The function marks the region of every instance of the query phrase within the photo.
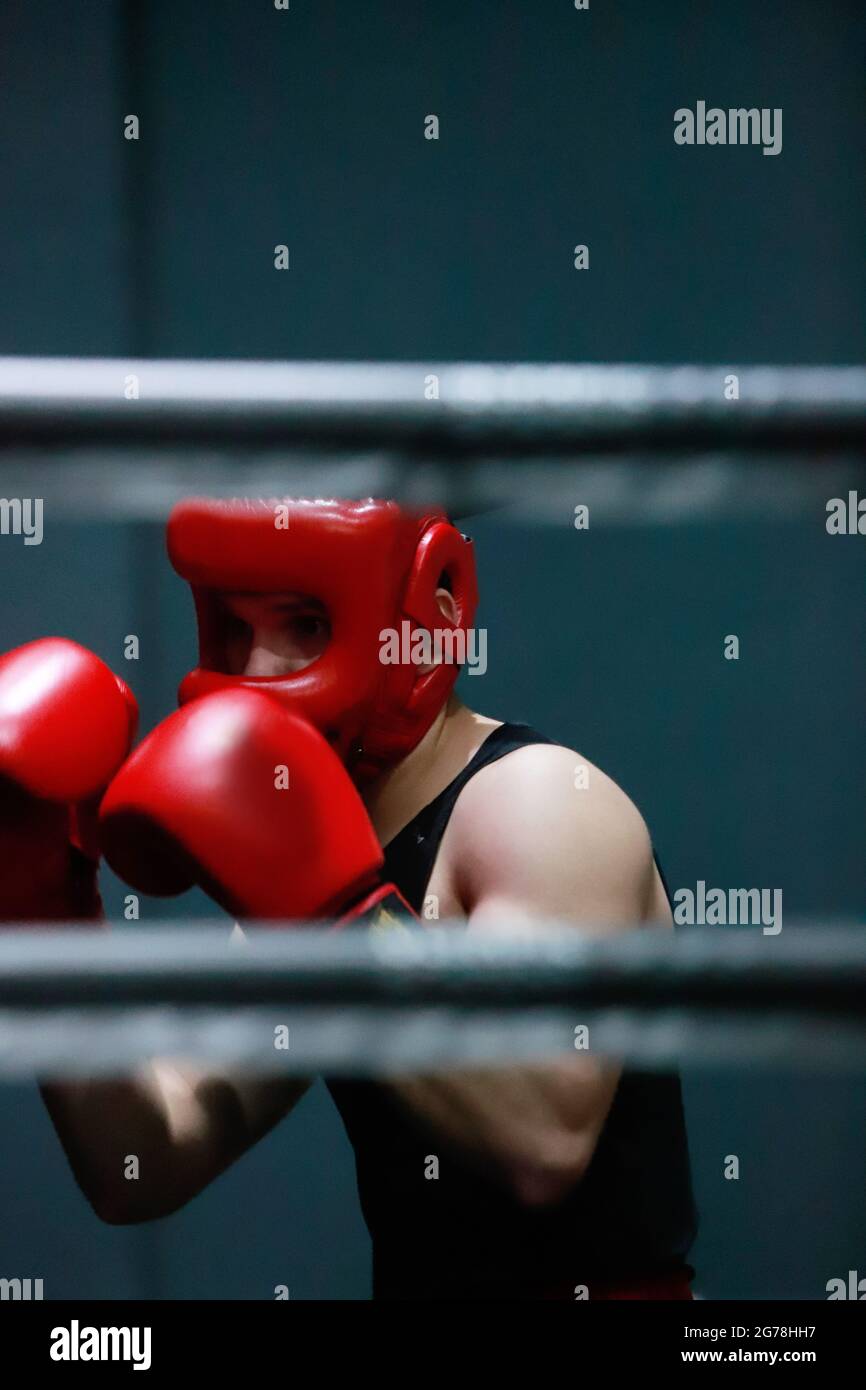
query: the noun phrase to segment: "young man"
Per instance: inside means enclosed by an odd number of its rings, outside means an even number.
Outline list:
[[[229,911],[250,919],[341,916],[350,929],[362,929],[392,883],[415,914],[463,920],[471,932],[533,931],[547,918],[573,922],[576,931],[617,932],[649,922],[671,928],[669,907],[646,827],[628,797],[586,760],[527,728],[476,715],[452,695],[456,661],[435,661],[420,642],[413,661],[382,664],[388,633],[465,635],[473,621],[476,594],[471,548],[441,514],[409,514],[390,503],[189,503],[177,508],[169,527],[169,552],[197,598],[201,659],[180,690],[184,708],[156,729],[121,769],[102,804],[102,836],[110,861],[133,885],[176,892],[195,879]],[[332,1078],[329,1085],[355,1149],[361,1202],[373,1239],[375,1297],[419,1299],[688,1298],[690,1271],[685,1262],[695,1225],[678,1079],[622,1072],[611,1061],[586,1054],[545,1063],[359,1082]],[[79,1182],[98,1214],[113,1223],[167,1215],[186,1203],[291,1110],[311,1083],[225,1075],[158,1058],[134,1079],[45,1085],[44,1097]],[[138,1154],[140,1179],[124,1180],[124,1155]],[[275,791],[274,769],[286,765],[291,777]]]

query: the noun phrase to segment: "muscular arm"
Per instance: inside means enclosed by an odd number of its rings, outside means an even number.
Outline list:
[[[260,1139],[296,1105],[311,1084],[309,1080],[293,1078],[264,1079],[220,1073],[186,1061],[163,1058],[152,1060],[130,1077],[42,1083],[41,1094],[79,1186],[99,1217],[110,1224],[129,1224],[167,1216],[187,1203]],[[236,948],[244,937],[237,926],[232,938]]]
[[[44,1082],[39,1089],[79,1187],[99,1217],[110,1224],[129,1224],[167,1216],[189,1202],[290,1112],[309,1088],[311,1080],[294,1078],[260,1078],[215,1071],[185,1060],[157,1058],[127,1077]],[[244,938],[238,926],[231,936],[236,947]]]
[[[485,769],[471,781],[457,803],[441,851],[472,932],[501,932],[506,922],[514,930],[531,933],[540,918],[574,922],[575,929],[605,935],[649,919],[670,923],[670,912],[654,864],[649,836],[641,817],[624,793],[601,772],[590,768],[590,786],[580,791],[573,785],[577,754],[559,747],[533,746],[520,750]],[[581,1179],[591,1159],[616,1089],[620,1070],[613,1062],[585,1055],[536,1066],[449,1073],[398,1080],[392,1089],[423,1123],[531,1205],[556,1201]]]
[[[256,1080],[214,1073],[187,1063],[159,1059],[129,1078],[43,1084],[41,1093],[80,1187],[101,1219],[116,1224],[143,1221],[170,1214],[190,1200],[273,1127],[296,1104],[311,1083],[294,1079]],[[137,1177],[129,1176],[133,1155],[137,1160]]]

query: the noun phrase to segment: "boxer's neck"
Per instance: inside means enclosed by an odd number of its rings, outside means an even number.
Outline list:
[[[364,800],[379,839],[384,846],[454,779],[470,760],[484,740],[500,722],[471,711],[452,695],[418,745],[400,763],[389,769],[364,791]]]

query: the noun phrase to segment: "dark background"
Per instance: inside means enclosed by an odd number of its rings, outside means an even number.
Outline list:
[[[0,353],[226,357],[613,361],[839,363],[862,360],[866,297],[864,170],[866,16],[858,3],[633,1],[576,12],[567,0],[292,4],[287,14],[262,0],[153,0],[138,4],[5,0],[0,21]],[[576,536],[567,513],[542,525],[494,512],[466,523],[477,541],[490,673],[462,682],[466,699],[489,714],[528,720],[576,747],[619,780],[645,813],[672,884],[782,887],[787,922],[801,916],[864,918],[865,631],[862,537],[828,538],[821,503],[742,516],[708,507],[665,521],[643,508],[636,464],[612,523]],[[100,1227],[76,1189],[34,1087],[0,1089],[4,1210],[0,1231],[0,1277],[44,1278],[47,1297],[270,1298],[281,1283],[297,1298],[359,1298],[369,1293],[369,1250],[355,1195],[351,1154],[324,1088],[181,1215],[142,1229]],[[702,1231],[695,1255],[700,1291],[712,1298],[824,1298],[827,1279],[866,1269],[866,1084],[745,1069],[684,1074]],[[136,686],[147,727],[171,708],[175,683],[193,658],[192,606],[164,560],[160,526],[141,522],[70,524],[49,513],[42,547],[0,541],[4,647],[54,631],[90,644]],[[773,159],[750,147],[678,148],[672,138],[674,109],[708,105],[783,107],[783,152]],[[122,663],[123,636],[142,637],[137,668]],[[741,636],[740,662],[721,660],[724,634]],[[572,247],[590,245],[590,271],[574,272]],[[275,244],[290,246],[291,271],[273,271]],[[122,138],[127,112],[142,119],[138,143]],[[424,117],[440,115],[440,141],[423,140]],[[740,1180],[722,1178],[727,1154],[740,1155]],[[201,913],[207,905],[191,895],[178,910]],[[144,903],[146,921],[165,915],[164,905]]]

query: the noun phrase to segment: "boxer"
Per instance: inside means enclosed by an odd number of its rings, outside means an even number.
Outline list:
[[[181,685],[181,709],[151,733],[114,775],[102,803],[100,841],[111,863],[134,887],[171,894],[197,882],[232,915],[260,922],[337,918],[343,930],[366,930],[385,906],[420,919],[460,920],[471,932],[532,931],[547,917],[574,923],[575,930],[611,932],[672,923],[667,895],[644,821],[622,790],[584,759],[529,728],[477,715],[454,696],[457,661],[386,663],[380,659],[387,631],[468,633],[478,601],[471,544],[439,513],[410,512],[387,502],[189,502],[175,509],[167,531],[170,560],[192,587],[199,627],[199,663]],[[362,1208],[373,1238],[374,1297],[388,1299],[688,1298],[695,1219],[678,1079],[623,1071],[610,1061],[586,1054],[532,1066],[462,1070],[369,1082],[327,1078],[355,1151]],[[235,1076],[156,1058],[142,1074],[125,1080],[45,1084],[43,1094],[80,1185],[102,1219],[119,1223],[166,1216],[187,1202],[293,1109],[311,1082]],[[138,1154],[141,1178],[125,1182],[123,1156]],[[574,788],[577,763],[588,769],[588,786]]]

